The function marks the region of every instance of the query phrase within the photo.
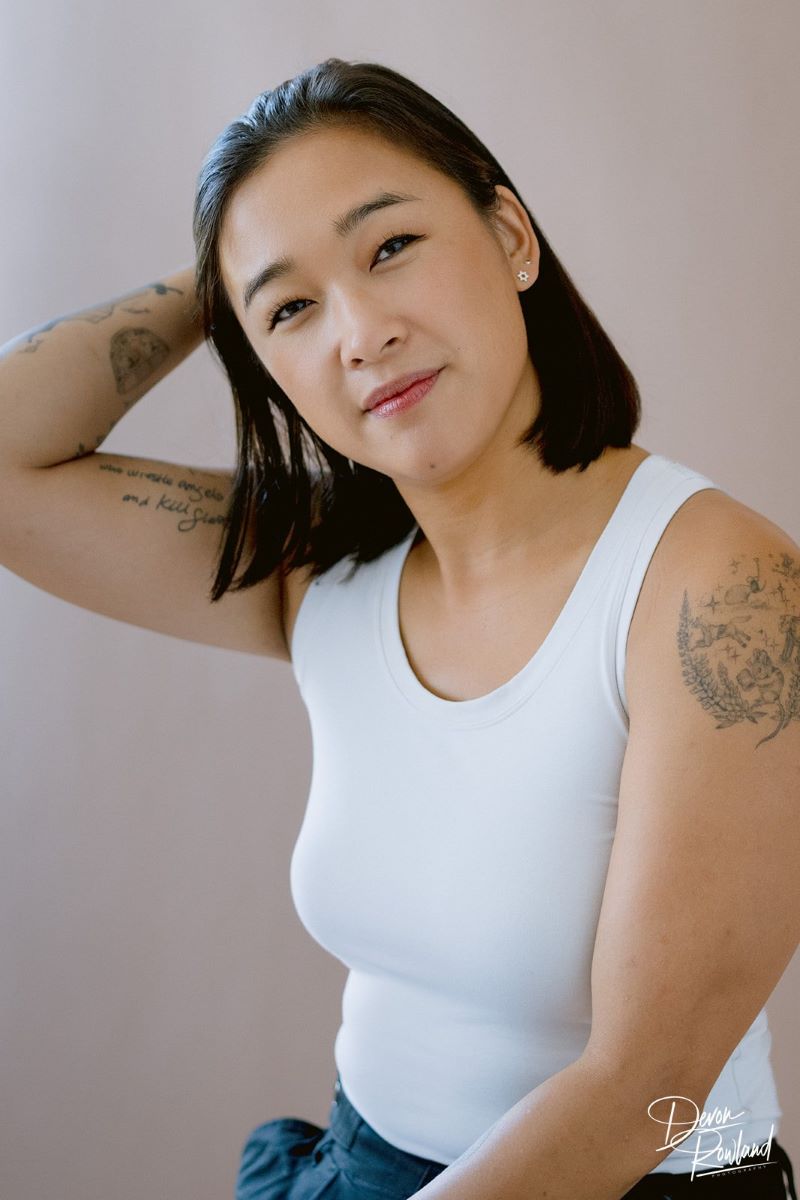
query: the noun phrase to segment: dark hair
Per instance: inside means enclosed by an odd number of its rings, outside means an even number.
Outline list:
[[[412,530],[416,520],[390,477],[345,457],[316,435],[258,358],[230,306],[220,271],[218,242],[226,205],[236,188],[290,137],[324,126],[343,124],[365,128],[408,150],[458,183],[480,216],[489,223],[498,204],[497,183],[520,195],[493,155],[456,115],[414,81],[383,65],[329,58],[257,96],[246,113],[226,126],[207,153],[199,172],[193,215],[197,296],[204,332],[229,376],[236,408],[238,460],[211,599],[259,583],[282,562],[288,571],[308,564],[313,578],[347,555],[353,557],[353,570],[394,546]],[[519,442],[529,446],[555,475],[578,465],[581,472],[609,446],[628,447],[641,417],[640,397],[634,377],[553,252],[529,210],[525,207],[540,246],[539,271],[533,286],[519,293],[531,359],[541,387],[541,411]],[[250,530],[253,535],[253,554],[240,579],[233,580]]]

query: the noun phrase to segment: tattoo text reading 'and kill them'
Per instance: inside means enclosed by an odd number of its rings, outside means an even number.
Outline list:
[[[200,524],[226,524],[226,514],[219,511],[219,506],[225,499],[223,493],[214,488],[202,487],[188,479],[176,479],[163,472],[142,470],[138,468],[124,468],[114,463],[100,463],[99,469],[121,476],[137,478],[144,484],[157,483],[165,487],[178,489],[177,497],[170,497],[162,490],[160,495],[151,506],[152,493],[145,494],[141,488],[137,488],[137,493],[127,492],[122,495],[122,502],[140,508],[149,508],[153,511],[163,511],[180,517],[176,524],[179,532],[190,532]],[[216,512],[210,512],[200,503],[209,501],[218,508]]]
[[[763,562],[758,558],[734,558],[728,563],[727,574],[708,594],[691,603],[685,590],[676,634],[684,681],[701,705],[715,718],[719,729],[745,721],[771,729],[755,746],[775,738],[793,720],[800,720],[800,561],[789,554],[768,554]]]

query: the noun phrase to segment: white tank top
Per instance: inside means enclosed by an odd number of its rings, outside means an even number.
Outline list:
[[[673,460],[651,453],[636,469],[550,632],[535,654],[515,676],[488,694],[462,701],[445,700],[423,687],[410,667],[399,632],[397,596],[402,565],[418,529],[347,580],[353,562],[345,558],[307,587],[292,634],[292,666],[310,721],[314,754],[310,794],[290,865],[291,891],[299,918],[314,939],[349,968],[333,1055],[345,1092],[362,1116],[386,1140],[405,1151],[449,1165],[530,1090],[578,1058],[588,1042],[591,1022],[590,967],[599,913],[615,830],[620,777],[628,734],[624,673],[628,627],[649,561],[670,518],[692,493],[719,485]],[[708,1098],[694,1097],[699,1108],[743,1111],[742,1140],[763,1143],[782,1117],[770,1060],[771,1034],[763,1008],[726,1064]],[[655,1167],[656,1172],[689,1172],[692,1158],[676,1148]]]

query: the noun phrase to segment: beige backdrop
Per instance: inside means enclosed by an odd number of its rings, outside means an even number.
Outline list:
[[[191,203],[200,160],[216,134],[263,89],[328,56],[376,59],[410,74],[457,111],[497,155],[638,378],[646,412],[636,443],[695,467],[800,540],[798,488],[798,172],[796,142],[800,8],[794,0],[512,0],[404,3],[140,0],[134,5],[48,0],[27,6],[4,0],[0,25],[3,274],[0,343],[45,320],[151,281],[192,260]],[[0,1194],[10,1200],[139,1200],[143,1197],[214,1200],[231,1195],[241,1144],[252,1126],[277,1115],[301,1115],[326,1125],[334,1072],[332,1049],[346,969],[309,939],[290,905],[288,866],[310,779],[310,733],[289,665],[151,634],[71,606],[0,569],[0,1017]],[[205,466],[230,466],[234,455],[233,411],[222,374],[204,345],[121,420],[102,449]],[[796,1023],[800,965],[797,955],[769,1002],[778,1085],[785,1112],[780,1138],[800,1164],[800,1096]]]

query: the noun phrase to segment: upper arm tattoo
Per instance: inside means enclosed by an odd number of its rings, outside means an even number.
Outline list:
[[[793,720],[800,720],[800,561],[789,553],[767,553],[765,558],[733,557],[710,592],[690,599],[688,592],[684,591],[677,632],[677,642],[685,684],[722,729],[745,720],[772,730],[756,743],[756,747],[778,735]]]

